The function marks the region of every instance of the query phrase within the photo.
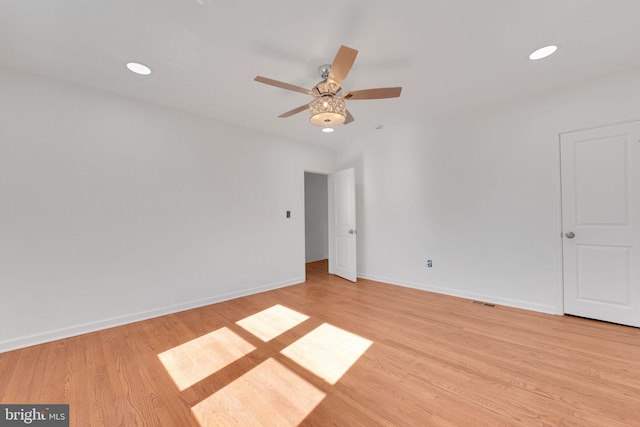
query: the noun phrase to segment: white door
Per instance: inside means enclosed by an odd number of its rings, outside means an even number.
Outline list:
[[[329,176],[328,188],[329,228],[329,272],[354,282],[357,280],[356,257],[356,235],[355,180],[355,172],[353,168],[335,173]]]
[[[633,326],[640,328],[640,121],[563,134],[561,140],[564,296],[564,313]]]

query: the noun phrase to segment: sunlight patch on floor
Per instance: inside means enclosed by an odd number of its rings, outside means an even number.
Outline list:
[[[202,427],[219,426],[298,426],[324,398],[326,394],[315,387],[274,359],[270,358],[209,397],[192,407],[192,412]]]
[[[182,391],[253,351],[255,347],[226,327],[224,327],[215,331],[178,346],[159,354],[158,357],[178,387]]]
[[[324,323],[281,351],[281,353],[300,365],[331,384],[335,384],[371,345],[372,341],[366,339],[326,323]]]
[[[308,319],[309,317],[294,310],[290,309],[278,304],[269,308],[240,320],[236,322],[236,324],[262,340],[266,342],[280,335]]]

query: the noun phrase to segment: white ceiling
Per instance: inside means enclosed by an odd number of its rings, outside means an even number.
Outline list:
[[[640,0],[350,0],[327,0],[315,2],[297,0],[4,0],[0,1],[0,61],[2,65],[214,117],[223,121],[328,147],[339,147],[367,137],[379,123],[387,129],[455,116],[631,67],[640,67]],[[308,88],[319,82],[318,65],[331,62],[340,44],[360,50],[355,65],[343,85],[343,91],[392,86],[404,86],[400,99],[346,101],[356,121],[327,135],[309,123],[305,112],[283,120],[276,116],[311,100],[305,95],[253,82],[257,74]],[[533,62],[526,59],[532,50],[551,43],[561,45],[557,54],[545,60]],[[124,68],[129,60],[148,64],[155,72],[149,77],[136,76]]]

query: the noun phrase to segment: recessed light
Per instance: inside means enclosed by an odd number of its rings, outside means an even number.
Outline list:
[[[126,64],[126,66],[129,70],[137,74],[142,75],[150,75],[152,71],[149,67],[143,64],[134,62],[130,62]]]
[[[377,130],[382,130],[384,127],[384,125],[380,124],[378,125],[376,125],[375,128]]]
[[[551,55],[557,51],[558,47],[558,46],[554,45],[550,45],[538,49],[529,55],[529,59],[532,60],[537,60],[545,58]]]
[[[329,133],[334,131],[334,128],[328,127],[324,127],[323,129],[322,127],[322,132]]]

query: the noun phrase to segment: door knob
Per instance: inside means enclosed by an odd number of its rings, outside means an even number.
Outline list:
[[[357,231],[352,229],[347,232],[350,234],[357,234]]]
[[[564,235],[568,238],[571,239],[575,237],[575,233],[573,232],[568,232]]]

